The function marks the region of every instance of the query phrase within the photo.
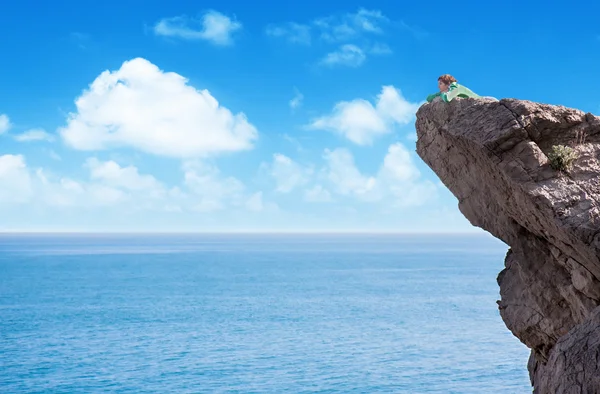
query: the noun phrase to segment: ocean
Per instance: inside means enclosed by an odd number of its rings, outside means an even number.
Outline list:
[[[487,235],[460,235],[322,234],[300,235],[250,234],[87,234],[75,235],[29,234],[0,236],[0,393],[306,393],[531,393],[527,369],[528,349],[512,335],[501,320],[496,303],[500,293],[496,281],[508,246]]]

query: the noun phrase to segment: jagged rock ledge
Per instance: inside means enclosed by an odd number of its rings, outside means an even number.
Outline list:
[[[437,101],[423,105],[417,112],[417,153],[457,198],[460,210],[470,223],[487,231],[510,246],[505,259],[505,268],[498,276],[501,299],[498,304],[502,319],[513,334],[532,350],[528,366],[534,393],[600,393],[599,360],[600,354],[600,259],[600,118],[576,109],[513,99],[463,98],[448,103]],[[565,172],[553,169],[548,158],[554,144],[573,147],[578,156],[570,170]]]

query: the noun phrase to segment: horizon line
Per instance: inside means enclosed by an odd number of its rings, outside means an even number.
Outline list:
[[[0,235],[19,234],[54,234],[58,235],[62,234],[66,235],[71,234],[112,234],[116,235],[120,234],[143,235],[220,235],[224,234],[235,235],[257,234],[270,235],[323,234],[329,234],[333,235],[348,234],[364,235],[377,234],[402,235],[466,235],[483,234],[492,235],[484,230],[479,229],[468,231],[418,231],[396,230],[175,230],[171,231],[165,230],[156,231],[152,230],[0,230]]]

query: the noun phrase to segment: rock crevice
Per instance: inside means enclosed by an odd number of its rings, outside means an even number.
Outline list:
[[[600,330],[591,330],[588,326],[600,318],[600,313],[594,314],[600,302],[600,118],[576,109],[512,99],[464,98],[447,103],[435,101],[424,105],[417,112],[417,153],[456,197],[459,209],[472,225],[482,228],[511,247],[505,257],[505,267],[497,277],[501,298],[498,303],[500,314],[508,329],[533,351],[528,367],[535,393],[560,393],[565,382],[581,381],[580,375],[585,377],[581,387],[590,387],[597,365],[583,365],[580,360],[590,361],[592,356],[582,356],[583,348],[573,347],[573,341],[585,333],[599,336],[589,342],[596,344],[595,355],[600,354]],[[568,173],[551,168],[548,156],[554,145],[568,145],[576,151],[577,158]],[[584,373],[573,375],[573,368]],[[589,344],[584,352],[591,352]]]

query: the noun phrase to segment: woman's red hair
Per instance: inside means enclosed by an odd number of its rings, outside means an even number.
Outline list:
[[[440,76],[438,79],[438,81],[442,81],[444,84],[449,85],[454,82],[458,82],[457,81],[453,76],[449,74],[447,74]]]

